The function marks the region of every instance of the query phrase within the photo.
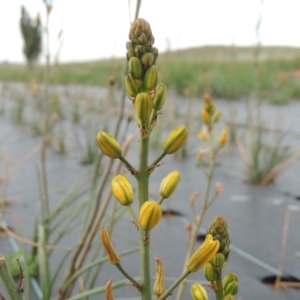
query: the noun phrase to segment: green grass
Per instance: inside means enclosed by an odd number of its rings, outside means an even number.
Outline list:
[[[205,92],[211,92],[214,97],[234,99],[247,95],[255,90],[255,82],[258,82],[262,97],[270,102],[279,103],[286,103],[292,98],[300,98],[299,78],[295,78],[294,71],[300,68],[300,50],[292,47],[262,47],[260,51],[262,57],[259,63],[258,72],[253,61],[254,47],[226,47],[216,46],[195,48],[160,54],[159,66],[160,72],[160,80],[166,83],[168,87],[182,93],[191,86],[201,94]],[[51,78],[53,83],[66,84],[81,84],[107,86],[109,76],[115,74],[117,86],[121,86],[125,58],[119,59],[57,65],[52,70]],[[0,64],[0,81],[29,81],[32,76],[26,66],[18,65]],[[39,65],[35,70],[35,77],[40,82],[44,81],[45,68]],[[258,79],[254,76],[258,73]]]

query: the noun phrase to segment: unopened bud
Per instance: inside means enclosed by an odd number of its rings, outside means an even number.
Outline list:
[[[224,128],[224,130],[222,130],[222,132],[219,138],[218,137],[218,141],[220,145],[220,147],[222,147],[226,144],[227,138],[227,132]]]
[[[121,205],[126,206],[132,203],[133,201],[133,190],[131,185],[127,178],[123,175],[119,174],[113,178],[111,184],[111,188],[114,195],[118,201]]]
[[[232,294],[228,294],[221,299],[223,300],[235,300],[235,298]]]
[[[217,253],[211,260],[210,262],[218,272],[219,271],[226,265],[224,265],[226,261],[224,255],[221,253]]]
[[[147,52],[143,54],[141,58],[142,66],[143,64],[144,69],[146,69],[154,63],[155,57],[154,59],[154,54],[150,52]]]
[[[129,70],[133,77],[138,79],[142,78],[143,72],[143,68],[140,59],[136,57],[131,57],[128,64]]]
[[[204,141],[207,141],[208,140],[208,136],[206,127],[204,126],[202,126],[201,130],[197,135],[198,138]]]
[[[206,265],[205,263],[204,269],[204,273],[205,277],[208,281],[213,282],[216,280],[217,276],[216,272],[212,264],[211,263],[207,263]]]
[[[213,120],[215,123],[218,122],[221,116],[222,113],[219,109],[219,112],[218,110],[214,116]]]
[[[139,91],[139,89],[134,79],[131,75],[127,75],[125,78],[125,86],[126,92],[130,98],[135,98]]]
[[[204,94],[203,99],[205,103],[210,104],[212,102],[212,98],[210,94],[206,93],[208,94]]]
[[[236,295],[238,292],[238,282],[236,281],[234,281],[228,284],[227,285],[225,289],[224,287],[224,294],[227,295],[227,294]]]
[[[156,295],[160,295],[164,293],[164,270],[163,265],[161,261],[158,257],[155,257],[156,267],[156,274],[155,279],[154,286],[153,290]]]
[[[162,210],[160,205],[156,202],[152,200],[148,200],[150,201],[147,201],[141,206],[140,211],[140,225],[143,230],[148,231],[152,229],[160,220],[162,215]]]
[[[163,149],[165,153],[170,154],[174,153],[182,147],[186,140],[188,135],[188,130],[186,126],[184,125],[182,125],[178,127],[171,132],[165,141],[163,145]]]
[[[197,283],[196,283],[191,286],[191,290],[190,290],[193,300],[207,300],[209,299],[207,293],[205,289],[201,284]]]
[[[212,259],[216,254],[219,248],[219,241],[217,240],[213,240],[212,234],[208,234],[205,240],[202,245],[198,248],[188,261],[187,266],[188,271],[192,272],[196,272],[197,271]]]
[[[224,290],[226,289],[227,285],[228,285],[233,282],[235,281],[238,282],[238,278],[236,274],[234,273],[230,273],[226,274],[223,280],[222,285]]]
[[[164,83],[160,83],[156,89],[155,95],[153,101],[153,107],[156,111],[160,110],[163,106],[165,102],[167,94],[167,89],[165,84]]]
[[[113,279],[109,280],[106,286],[106,299],[109,300],[114,300],[113,292],[112,287],[112,280]]]
[[[151,65],[148,69],[145,74],[144,81],[144,86],[146,90],[147,91],[149,92],[154,90],[156,86],[157,82],[158,74],[158,70],[156,66],[155,65]]]
[[[201,115],[203,122],[207,124],[208,126],[211,122],[211,117],[208,111],[204,108],[202,108],[201,111]]]
[[[101,235],[102,241],[110,262],[112,264],[116,264],[120,262],[120,258],[118,254],[115,250],[112,244],[108,233],[105,227],[103,225],[101,228]]]
[[[102,131],[100,131],[97,135],[97,140],[99,147],[103,153],[111,158],[115,159],[121,157],[122,155],[122,151],[121,147],[115,138],[114,138],[108,134]]]
[[[152,104],[151,99],[148,93],[144,92],[143,93],[139,93],[136,97],[135,103],[136,115],[139,120],[143,123],[149,118],[152,110]]]
[[[220,182],[217,182],[215,186],[215,194],[219,194],[223,191],[224,187]]]
[[[134,49],[135,53],[137,57],[141,57],[146,50],[145,46],[141,45],[137,45]]]
[[[160,186],[160,190],[159,192],[160,196],[161,196],[166,199],[170,197],[175,191],[179,183],[180,179],[181,176],[179,171],[175,170],[168,174],[162,181]]]

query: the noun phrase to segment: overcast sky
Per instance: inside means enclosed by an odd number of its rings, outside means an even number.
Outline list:
[[[287,45],[300,47],[300,20],[299,16],[300,6],[300,0],[264,0],[261,7],[261,0],[142,0],[140,16],[150,22],[155,39],[155,46],[161,51],[166,50],[168,42],[171,49],[175,49],[205,45],[230,45],[234,39],[235,45],[254,45],[256,42],[255,27],[260,13],[262,13],[262,21],[260,31],[262,45]],[[59,31],[63,28],[63,44],[60,56],[60,62],[92,60],[124,55],[130,25],[129,16],[133,17],[136,0],[53,0],[53,10],[50,17],[50,37],[51,53],[53,58],[58,46],[57,37]],[[35,16],[40,11],[42,23],[45,23],[45,8],[43,0],[0,0],[0,35],[1,39],[0,54],[0,62],[6,60],[12,62],[25,62],[22,52],[22,40],[19,27],[20,9],[21,5],[25,6],[31,16]],[[45,58],[44,52],[41,61]]]

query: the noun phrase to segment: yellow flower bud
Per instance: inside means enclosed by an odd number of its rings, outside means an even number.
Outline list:
[[[131,185],[127,178],[123,175],[119,174],[113,178],[111,184],[111,188],[114,195],[121,205],[127,206],[133,202],[133,190]]]
[[[135,57],[131,57],[129,61],[128,66],[129,70],[133,77],[134,78],[138,78],[138,79],[142,78],[143,73],[143,69],[142,64],[139,58]]]
[[[155,94],[153,101],[153,107],[156,111],[160,110],[163,106],[165,102],[167,93],[167,89],[165,84],[164,83],[160,83],[157,88]]]
[[[160,187],[160,192],[159,190],[160,196],[161,196],[166,199],[167,198],[169,198],[175,191],[179,183],[180,179],[181,176],[179,171],[176,170],[171,172],[162,180]]]
[[[156,66],[155,65],[151,65],[148,69],[145,74],[144,80],[144,84],[145,90],[149,92],[153,90],[156,87],[158,75],[158,71]]]
[[[215,281],[217,276],[215,275],[217,275],[213,265],[210,263],[208,263],[204,265],[204,273],[205,277],[208,281],[213,282]]]
[[[152,200],[148,200],[150,201],[147,201],[141,206],[140,211],[140,225],[143,230],[148,231],[152,229],[160,220],[162,215],[162,210],[160,205],[156,202]]]
[[[208,296],[206,291],[204,287],[200,284],[198,283],[196,283],[191,286],[191,290],[190,290],[193,300],[208,300]]]
[[[203,122],[207,124],[208,126],[211,122],[211,117],[208,111],[204,108],[202,108],[201,111],[201,115]]]
[[[134,79],[131,75],[127,75],[125,78],[125,86],[126,92],[129,97],[133,99],[135,98],[139,91],[139,89]]]
[[[155,279],[154,286],[153,290],[156,295],[160,295],[163,294],[164,290],[164,270],[163,265],[161,261],[158,257],[155,257],[156,265],[156,275]]]
[[[218,122],[221,116],[222,113],[219,109],[219,112],[218,110],[214,116],[213,120],[215,123]]]
[[[193,255],[192,255],[187,264],[187,269],[191,272],[195,272],[197,271],[212,259],[216,254],[218,250],[220,245],[218,240],[213,240],[213,238],[211,234],[207,234],[205,240],[201,246],[197,249]]]
[[[178,127],[171,132],[165,141],[163,145],[163,149],[165,153],[170,154],[174,153],[175,152],[182,147],[186,140],[188,135],[188,130],[186,126],[184,125],[182,125]]]
[[[224,130],[222,130],[222,132],[219,138],[218,137],[218,141],[220,145],[220,147],[222,147],[226,144],[227,138],[227,132],[224,128]]]
[[[115,250],[112,244],[108,233],[105,227],[103,225],[101,228],[101,235],[102,241],[110,262],[112,264],[117,264],[120,262],[120,258],[118,254]]]
[[[152,102],[149,94],[145,92],[141,93],[139,93],[136,97],[135,103],[136,115],[137,117],[142,123],[146,121],[150,116],[152,109]]]
[[[238,292],[238,282],[236,281],[234,281],[228,284],[227,285],[225,289],[224,287],[224,294],[226,295],[230,294],[232,295],[236,295]]]
[[[235,281],[238,282],[238,278],[236,274],[234,273],[229,273],[227,274],[226,274],[224,278],[222,283],[223,287],[224,291],[229,283],[230,285],[230,283]]]
[[[197,135],[198,138],[204,141],[207,141],[208,140],[208,136],[206,127],[204,125],[201,129],[201,130]]]
[[[97,140],[99,147],[104,154],[114,159],[121,157],[122,153],[122,150],[119,144],[116,140],[116,139],[111,136],[108,134],[102,131],[100,131],[97,135]]]
[[[221,299],[223,300],[235,300],[235,298],[232,294],[228,294]]]

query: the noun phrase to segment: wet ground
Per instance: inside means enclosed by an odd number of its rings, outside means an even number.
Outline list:
[[[284,260],[283,275],[293,276],[300,279],[300,258],[296,254],[300,249],[299,235],[300,217],[300,189],[299,185],[300,161],[296,161],[269,186],[250,185],[245,182],[246,176],[245,167],[235,146],[228,145],[220,154],[215,171],[213,182],[221,182],[224,186],[224,190],[206,213],[203,224],[203,233],[214,216],[222,214],[227,220],[231,241],[230,259],[223,272],[237,272],[239,279],[239,292],[236,299],[293,300],[300,300],[300,289],[293,289],[277,291],[261,282],[264,277],[277,275],[280,259],[283,254]],[[188,156],[181,161],[171,156],[164,157],[162,165],[151,175],[150,192],[153,199],[157,199],[157,193],[161,180],[170,171],[177,169],[182,173],[181,181],[177,191],[169,200],[165,201],[165,208],[180,212],[180,217],[166,217],[153,229],[151,237],[153,262],[152,269],[154,269],[154,257],[158,255],[164,263],[166,277],[173,278],[178,277],[182,270],[186,249],[186,234],[185,223],[192,221],[192,213],[189,200],[193,192],[200,192],[195,204],[196,210],[200,210],[206,179],[203,169],[197,166],[196,155],[201,142],[191,136],[188,141]],[[8,176],[7,198],[19,198],[17,202],[6,208],[18,217],[24,236],[31,239],[34,218],[40,211],[38,201],[39,197],[37,169],[40,164],[40,156],[38,152]],[[85,166],[79,163],[78,153],[72,146],[72,137],[68,137],[70,151],[60,156],[54,148],[50,147],[47,153],[47,170],[51,204],[55,205],[70,188],[92,170],[92,166]],[[31,137],[25,127],[12,125],[7,116],[3,115],[0,120],[0,146],[1,154],[8,153],[9,165],[12,166],[39,143],[40,137]],[[290,147],[299,147],[300,127],[300,101],[294,101],[285,107],[263,105],[263,113],[264,125],[268,128],[274,130],[279,128],[288,130],[289,134],[287,142]],[[201,100],[196,100],[191,111],[185,106],[188,99],[171,94],[169,98],[173,106],[165,110],[160,118],[167,118],[170,111],[176,109],[182,114],[188,111],[190,131],[194,134],[199,131],[200,125],[197,117],[201,104]],[[137,233],[130,221],[128,214],[117,224],[113,238],[116,249],[120,251],[134,247],[133,243],[122,238],[124,234],[133,239],[137,238]],[[246,115],[246,99],[230,103],[221,99],[215,101],[217,107],[223,111],[223,120],[229,120],[229,111],[235,110],[236,123],[245,125]],[[123,278],[121,274],[111,265],[105,263],[98,279],[98,284],[102,285],[112,278],[115,282]],[[134,276],[139,275],[139,255],[135,253],[122,258],[122,265]],[[129,285],[115,290],[115,297],[123,298],[138,297],[138,293]],[[13,251],[12,244],[8,238],[0,238],[0,253],[6,255]],[[286,247],[282,255],[282,243],[283,229],[287,212],[290,217]],[[135,166],[138,141],[135,137],[127,157]],[[93,88],[84,88],[85,93],[97,93],[105,95],[104,91]],[[62,242],[66,244],[74,244],[77,234],[73,234]],[[4,220],[11,226],[15,226],[12,216],[7,213]],[[205,280],[201,271],[192,275],[190,279]],[[62,254],[58,252],[54,255],[52,267],[58,264],[58,259]],[[161,152],[157,149],[151,149],[150,161]],[[178,121],[168,119],[170,131]],[[105,299],[104,295],[92,297],[90,299]],[[136,134],[135,124],[132,124],[130,131]],[[0,171],[4,171],[4,160],[2,160]],[[188,290],[183,299],[190,299]],[[238,132],[243,136],[243,130],[241,125]],[[166,133],[164,131],[160,137],[161,142]],[[69,96],[75,89],[70,89]],[[130,111],[130,104],[125,110]],[[4,288],[0,285],[1,293]],[[166,285],[171,284],[166,280]],[[11,134],[5,135],[12,130]],[[63,87],[59,87],[65,92]]]

